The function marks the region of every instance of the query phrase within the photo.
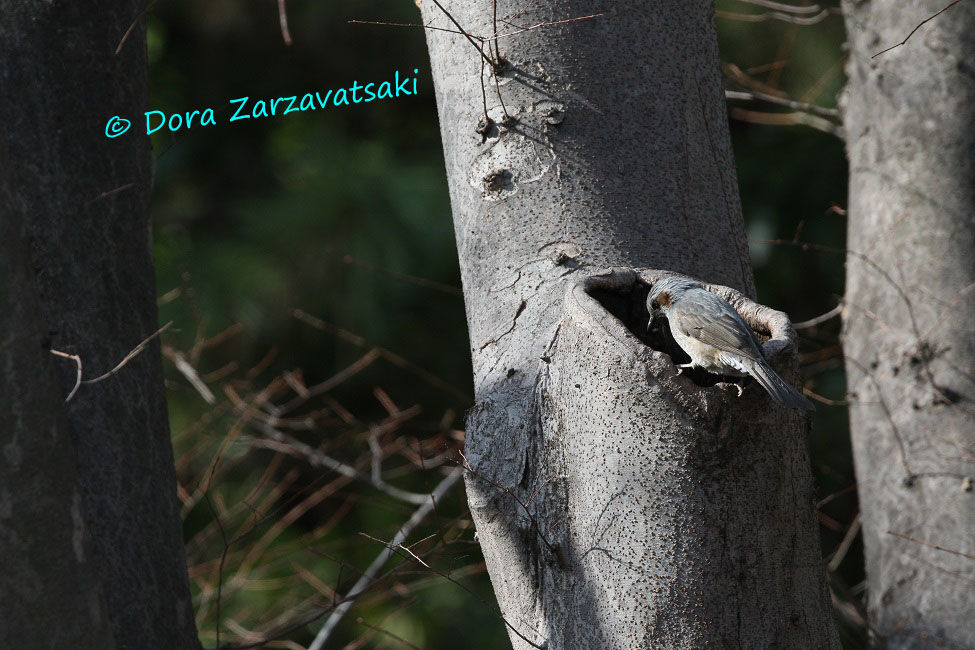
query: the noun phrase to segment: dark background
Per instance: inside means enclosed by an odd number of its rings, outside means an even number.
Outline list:
[[[321,419],[295,437],[368,471],[368,428],[390,415],[378,387],[401,409],[418,404],[423,413],[385,434],[387,480],[419,492],[431,489],[441,477],[437,470],[422,471],[403,449],[420,449],[426,457],[455,446],[472,390],[470,358],[436,109],[422,29],[348,24],[353,19],[416,23],[420,12],[405,0],[287,4],[292,46],[283,43],[276,2],[163,0],[150,8],[148,24],[152,109],[181,112],[214,107],[218,125],[153,135],[155,186],[152,208],[161,323],[175,322],[163,339],[169,357],[184,354],[218,398],[209,406],[171,363],[167,363],[169,399],[198,622],[205,645],[216,642],[216,590],[220,590],[221,642],[256,639],[328,600],[328,586],[343,594],[382,547],[358,532],[389,540],[413,509],[367,487],[324,488],[336,475],[249,445],[255,432],[242,423],[225,386],[247,401],[284,372],[299,370],[307,385],[327,379],[377,345],[409,360],[406,368],[383,357],[330,392],[331,402],[308,405]],[[841,139],[808,126],[756,124],[784,108],[732,102],[731,131],[759,301],[787,312],[797,323],[829,311],[843,292],[846,163]],[[461,490],[456,490],[435,518],[411,537],[429,551],[428,561],[469,589],[403,561],[348,614],[328,647],[504,648],[508,644],[466,515]],[[722,61],[750,74],[753,87],[833,108],[843,83],[843,19],[835,12],[813,26],[742,19],[764,11],[734,0],[721,0],[717,15]],[[820,508],[824,556],[833,553],[857,512],[845,406],[819,402],[809,441],[820,498],[841,493]],[[395,70],[410,76],[419,67],[418,96],[230,123],[230,98],[267,99],[391,79]],[[801,333],[801,359],[809,390],[842,402],[845,387],[837,340],[838,318]],[[864,575],[858,539],[832,578],[843,599],[854,599]],[[364,343],[294,318],[296,308],[365,339]],[[307,645],[321,621],[283,637]],[[844,624],[846,646],[862,647],[864,631]],[[420,367],[448,386],[426,381]]]

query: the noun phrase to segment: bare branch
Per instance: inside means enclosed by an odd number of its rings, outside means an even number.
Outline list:
[[[76,380],[74,386],[64,401],[66,403],[72,399],[82,384],[87,385],[96,383],[104,380],[114,375],[123,367],[143,350],[146,346],[150,342],[170,327],[173,323],[170,321],[162,327],[142,341],[134,348],[115,366],[107,372],[94,378],[86,380],[82,379],[83,370],[82,361],[79,355],[69,354],[52,348],[50,352],[56,356],[73,360],[76,365]]]
[[[139,22],[155,4],[156,0],[153,0],[138,14],[129,27],[123,35],[114,53],[115,56],[118,56],[123,46]]]
[[[478,51],[481,57],[493,68],[497,62],[491,60],[488,56],[484,54],[482,44],[484,39],[481,37],[476,37],[481,43],[476,42],[474,36],[466,31],[438,0],[431,0],[438,8],[456,27]]]
[[[827,18],[831,15],[831,11],[827,9],[823,9],[819,13],[813,16],[806,17],[796,16],[788,13],[776,12],[767,12],[756,14],[751,14],[718,10],[714,11],[716,17],[744,22],[763,22],[769,20],[775,20],[802,26],[808,26],[817,24]]]
[[[963,0],[953,0],[952,2],[937,12],[925,19],[915,26],[913,30],[900,42],[876,53],[870,58],[875,58],[885,53],[903,45],[925,24],[948,10]]]
[[[376,576],[395,551],[387,546],[373,561],[360,578],[349,591],[341,604],[336,607],[314,639],[308,650],[320,650],[338,624],[352,606],[356,598],[364,592],[374,581]],[[436,507],[437,503],[455,486],[463,474],[463,470],[458,468],[451,471],[426,498],[426,502],[417,509],[394,536],[389,546],[396,547],[402,544],[418,525],[422,523]]]
[[[196,370],[190,363],[182,352],[177,351],[167,346],[163,346],[163,354],[172,361],[176,369],[180,372],[207,403],[211,405],[215,404],[216,399],[213,393],[201,378]]]
[[[381,21],[353,20],[348,21],[349,24],[420,28],[473,37],[481,41],[496,41],[502,38],[513,36],[536,29],[582,21],[600,17],[605,14],[598,13],[593,15],[581,16],[557,21],[545,22],[523,27],[501,20],[506,24],[516,27],[516,31],[486,37],[473,35],[459,29],[451,29],[416,23],[397,23]],[[488,63],[493,64],[489,58],[484,56]]]
[[[406,646],[415,650],[420,650],[420,648],[388,630],[376,625],[366,622],[363,618],[359,617],[356,622],[376,632],[386,636]]]
[[[346,264],[354,265],[376,273],[381,274],[394,279],[413,284],[451,295],[462,296],[463,292],[460,288],[436,281],[386,269],[358,259],[350,255],[345,255],[341,260]]]
[[[828,573],[832,573],[836,572],[847,554],[861,527],[861,520],[860,513],[857,513],[853,521],[850,525],[840,544],[834,553],[827,566]]]
[[[967,553],[945,548],[935,544],[918,539],[908,535],[888,530],[887,534],[908,540],[927,547],[940,551],[967,558],[968,559],[975,559],[975,553]]]
[[[292,44],[292,40],[289,29],[286,8],[286,0],[278,0],[278,9],[280,26],[283,40],[285,44],[289,46]]]
[[[844,303],[842,300],[834,308],[821,315],[805,321],[793,324],[793,328],[797,330],[802,329],[806,329],[814,327],[835,317],[841,314],[844,308]]]
[[[320,330],[327,331],[352,344],[360,347],[377,349],[384,359],[399,367],[412,373],[424,381],[437,388],[456,397],[465,403],[471,403],[471,397],[451,384],[437,377],[428,371],[413,363],[398,354],[380,346],[372,346],[364,338],[346,330],[315,317],[300,309],[294,309],[292,313],[299,320]]]
[[[82,363],[80,356],[59,351],[60,350],[50,349],[51,353],[57,356],[73,360],[76,365],[76,378],[74,386],[65,399],[64,404],[70,401],[79,389],[82,382]]]
[[[793,5],[776,2],[769,0],[738,0],[741,2],[780,12],[804,15],[812,14],[825,9],[821,6],[817,4],[809,5]]]
[[[370,485],[396,499],[419,506],[427,502],[429,495],[411,492],[398,488],[384,481],[376,471],[371,474],[366,474],[347,464],[341,462],[287,434],[261,422],[253,421],[250,423],[266,435],[269,439],[256,439],[250,442],[252,447],[269,449],[304,458],[313,466],[326,468],[342,475]]]
[[[416,23],[398,23],[379,21],[353,20],[349,20],[348,24],[355,24],[385,26],[421,28],[436,31],[440,31],[460,35],[464,35],[464,32],[450,29],[437,27]]]
[[[804,112],[780,113],[773,113],[754,111],[738,108],[731,108],[731,117],[746,122],[759,124],[789,126],[794,125],[804,125],[844,139],[844,133],[842,128],[830,120]]]
[[[534,529],[539,538],[552,553],[561,565],[565,564],[564,558],[559,548],[552,544],[548,539],[539,526],[537,520],[528,507],[528,505],[513,491],[509,488],[476,471],[471,465],[463,453],[458,451],[463,463],[462,467],[476,478],[485,482],[508,495],[519,505],[531,522]]]
[[[525,27],[521,27],[516,31],[497,35],[485,40],[495,40],[516,35],[536,29],[593,19],[604,15],[602,12],[594,14],[556,21],[539,23]]]
[[[746,91],[726,90],[725,95],[727,100],[754,101],[760,101],[807,113],[838,122],[840,115],[838,110],[823,107],[813,104],[775,96],[760,92]]]
[[[303,392],[296,390],[297,396],[288,402],[272,410],[273,415],[279,416],[290,412],[313,397],[329,392],[345,381],[370,365],[382,355],[379,348],[373,347],[358,360],[324,381],[311,387],[306,387]]]

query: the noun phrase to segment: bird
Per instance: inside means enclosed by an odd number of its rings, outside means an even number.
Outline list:
[[[754,334],[739,313],[725,300],[708,290],[700,283],[678,276],[667,276],[652,286],[646,302],[652,323],[654,317],[662,314],[666,317],[673,339],[690,356],[691,362],[678,365],[678,375],[683,369],[698,367],[717,374],[736,376],[751,376],[764,388],[775,401],[789,408],[815,410],[814,405],[777,374],[768,363]],[[742,395],[742,388],[738,386],[738,396]]]

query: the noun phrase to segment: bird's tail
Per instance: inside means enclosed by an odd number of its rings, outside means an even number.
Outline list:
[[[814,411],[815,407],[811,402],[779,376],[767,363],[758,362],[753,365],[751,374],[757,381],[770,395],[776,401],[786,407]]]

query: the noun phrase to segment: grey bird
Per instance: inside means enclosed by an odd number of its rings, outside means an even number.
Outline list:
[[[676,342],[691,357],[691,363],[678,365],[678,373],[685,368],[699,367],[717,374],[736,376],[752,376],[776,402],[791,408],[815,410],[813,404],[778,375],[770,366],[763,355],[753,332],[736,310],[726,301],[696,282],[680,277],[668,276],[652,286],[646,305],[652,316],[663,314],[667,319],[671,333]],[[739,397],[743,391],[739,385]]]

